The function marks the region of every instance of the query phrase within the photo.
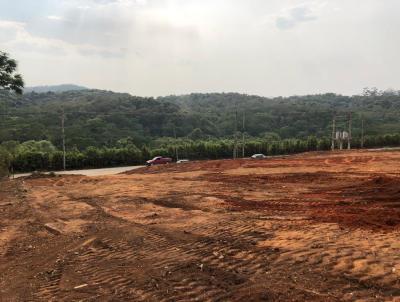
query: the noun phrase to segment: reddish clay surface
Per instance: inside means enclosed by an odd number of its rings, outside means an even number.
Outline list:
[[[143,168],[120,175],[99,177],[69,176],[24,179],[0,183],[0,301],[400,301],[400,258],[399,254],[400,208],[400,152],[350,151],[352,152],[313,153],[262,160],[228,160],[195,162]]]

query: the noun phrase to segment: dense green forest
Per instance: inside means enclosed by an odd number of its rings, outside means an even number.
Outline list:
[[[332,119],[335,112],[342,113],[353,112],[353,133],[355,137],[360,134],[361,116],[365,119],[366,134],[374,135],[396,133],[400,132],[400,96],[398,92],[379,92],[369,91],[363,95],[349,97],[332,94],[270,98],[230,93],[222,94],[196,94],[155,98],[143,98],[120,93],[96,90],[84,90],[59,93],[30,93],[20,96],[7,92],[0,92],[0,142],[14,140],[21,142],[31,140],[50,140],[56,147],[61,148],[60,118],[63,107],[65,112],[66,139],[68,148],[76,147],[81,150],[91,146],[115,146],[119,140],[130,137],[137,146],[157,144],[159,138],[172,137],[197,139],[220,138],[233,138],[236,107],[238,112],[238,130],[241,131],[243,112],[246,118],[245,131],[248,137],[298,138],[303,140],[309,136],[324,137],[330,135]]]
[[[239,137],[244,131],[246,142],[246,155],[258,152],[273,154],[291,153],[312,150],[328,150],[333,116],[352,113],[352,120],[354,144],[358,147],[361,130],[361,118],[365,121],[366,146],[394,146],[400,143],[400,93],[396,91],[379,91],[375,89],[367,89],[361,95],[347,96],[332,94],[270,98],[232,93],[195,94],[154,98],[135,97],[128,94],[97,90],[37,93],[33,92],[20,96],[6,91],[0,91],[0,144],[16,170],[59,169],[62,157],[60,151],[62,146],[61,117],[64,111],[68,168],[93,167],[140,163],[154,155],[175,155],[177,149],[180,156],[194,159],[231,157],[235,127]],[[345,120],[338,120],[337,129],[347,130]],[[243,116],[245,121],[243,130]]]

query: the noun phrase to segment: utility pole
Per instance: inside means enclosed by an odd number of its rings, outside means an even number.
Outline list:
[[[336,114],[333,118],[332,125],[332,129],[331,146],[331,150],[334,151],[335,149],[335,142],[336,126]]]
[[[62,110],[61,120],[62,138],[63,157],[63,169],[65,172],[66,168],[66,155],[65,138],[65,116],[64,107]]]
[[[175,147],[176,159],[178,162],[179,158],[178,152],[177,139],[175,125],[175,123],[173,129],[175,141]]]
[[[352,132],[352,114],[350,111],[349,116],[349,127],[348,132],[349,130],[348,135],[348,150],[352,149],[351,148]]]
[[[235,119],[234,136],[234,146],[233,155],[233,159],[236,159],[237,157],[237,124],[238,114],[237,109],[237,105],[236,103],[235,110]]]
[[[361,120],[361,149],[365,148],[364,147],[364,118],[362,115]]]
[[[245,156],[245,113],[243,110],[243,115],[242,132],[242,158],[246,157]]]

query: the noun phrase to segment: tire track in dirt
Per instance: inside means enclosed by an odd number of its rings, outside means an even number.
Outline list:
[[[380,289],[382,297],[389,298],[395,295],[400,295],[400,289],[398,281],[400,276],[399,267],[399,257],[396,252],[398,245],[394,243],[393,239],[387,237],[384,233],[378,234],[369,232],[357,231],[359,235],[368,238],[367,242],[354,240],[349,236],[349,232],[340,231],[338,235],[337,227],[327,225],[323,231],[321,228],[301,232],[293,231],[278,233],[273,246],[281,247],[285,246],[288,250],[282,252],[276,262],[276,266],[303,266],[312,268],[318,273],[323,274],[328,273],[332,276],[338,278],[348,278],[361,287],[368,289],[373,288]],[[396,234],[392,234],[394,239]]]
[[[320,267],[328,267],[335,264],[331,256],[323,254],[319,255],[320,249],[310,254],[309,249],[299,250],[294,253],[290,253],[280,249],[258,249],[253,246],[271,236],[258,231],[255,234],[252,227],[233,222],[231,227],[218,230],[214,233],[208,226],[202,233],[210,235],[190,243],[170,242],[164,236],[148,232],[144,235],[148,243],[143,246],[134,246],[125,239],[117,241],[113,238],[103,239],[92,243],[87,251],[79,254],[78,259],[74,261],[74,267],[80,271],[93,294],[83,296],[86,300],[111,296],[131,301],[223,301],[232,299],[232,287],[237,291],[242,286],[247,287],[253,284],[252,280],[262,279],[269,270],[270,265],[284,268],[289,266],[294,269],[299,266],[306,266],[316,271],[327,272]],[[54,271],[48,284],[41,289],[37,297],[42,300],[68,301],[72,294],[68,291],[64,293],[59,287],[63,271],[59,269]],[[135,271],[126,272],[123,268],[135,266],[138,262],[152,268],[147,274],[155,278],[135,283]],[[177,273],[177,278],[167,278],[168,286],[166,291],[163,285],[157,285],[166,281],[155,272],[162,271],[164,276],[173,276]],[[357,261],[357,256],[341,247],[352,261]],[[274,261],[280,253],[290,257],[283,261]],[[210,276],[216,278],[216,284],[210,283]],[[297,257],[303,252],[304,260]],[[230,284],[225,284],[222,280],[228,279]],[[164,298],[167,290],[169,298]],[[318,261],[320,257],[328,259]],[[340,262],[346,260],[341,257]],[[360,278],[356,274],[353,278]],[[244,292],[242,298],[247,297]],[[350,270],[344,267],[345,272]],[[183,271],[184,278],[180,277]]]
[[[133,301],[199,301],[216,301],[227,298],[230,294],[229,289],[232,285],[236,286],[245,282],[247,278],[256,276],[265,273],[268,269],[265,251],[256,247],[256,241],[265,240],[270,234],[265,235],[261,232],[254,232],[253,227],[240,222],[235,222],[230,226],[218,231],[208,226],[204,228],[198,227],[195,231],[199,239],[194,242],[169,241],[167,236],[160,235],[158,230],[153,232],[145,231],[145,242],[138,241],[138,244],[133,245],[122,239],[118,241],[113,238],[108,238],[92,241],[85,252],[79,254],[74,260],[74,267],[78,267],[88,287],[98,295],[101,288],[108,288],[101,296],[115,295]],[[136,284],[132,275],[109,265],[113,262],[116,267],[131,267],[132,263],[152,263],[150,275],[163,270],[166,277],[172,276],[168,286],[169,296],[165,298],[164,289],[159,289],[156,282],[154,286],[151,281]],[[41,287],[36,297],[40,299],[67,301],[71,294],[68,290],[65,294],[60,288],[63,270],[60,268],[53,270],[51,277],[47,283]],[[175,274],[179,275],[185,271],[185,278],[174,279]],[[210,274],[216,279],[216,284],[210,283]],[[68,267],[68,260],[63,264]]]
[[[341,156],[337,155],[336,156],[329,158],[325,159],[323,162],[326,166],[339,165],[343,165],[343,164],[351,166],[349,165],[357,163],[362,163],[369,164],[374,162],[377,160],[376,156],[366,156],[368,155],[359,156],[339,155]]]

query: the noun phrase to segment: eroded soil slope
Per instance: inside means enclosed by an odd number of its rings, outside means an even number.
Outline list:
[[[256,161],[249,160],[196,162],[185,164],[146,168],[115,176],[94,177],[68,176],[17,180],[0,183],[0,301],[400,301],[400,243],[399,239],[400,221],[400,152],[355,152],[338,153],[315,153]]]

